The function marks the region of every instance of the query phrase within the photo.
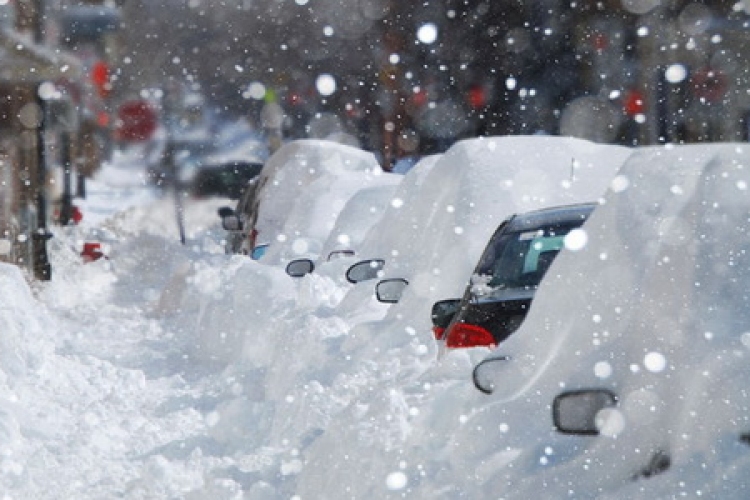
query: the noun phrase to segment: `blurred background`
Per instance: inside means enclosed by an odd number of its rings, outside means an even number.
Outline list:
[[[404,173],[423,156],[442,152],[461,139],[485,135],[550,134],[628,145],[730,141],[749,141],[750,129],[750,0],[423,0],[417,3],[392,0],[0,0],[0,203],[0,260],[27,264],[37,278],[48,279],[50,271],[46,250],[50,224],[74,224],[82,217],[72,200],[86,197],[86,179],[117,152],[135,153],[146,166],[145,182],[173,189],[180,214],[181,192],[196,195],[221,192],[226,180],[251,176],[283,142],[300,138],[327,139],[373,151],[384,170]],[[208,179],[195,189],[188,186],[195,178]],[[203,166],[211,169],[197,177]]]
[[[131,0],[123,3],[120,53],[114,57],[118,79],[112,90],[122,98],[165,85],[192,85],[223,112],[260,121],[264,103],[277,102],[284,109],[284,137],[325,136],[340,131],[354,137],[363,148],[381,153],[386,166],[399,157],[441,152],[458,139],[484,134],[562,134],[624,144],[748,140],[750,26],[746,10],[750,2],[666,0],[431,0],[416,2],[389,0]]]
[[[481,135],[524,134],[562,134],[621,144],[747,140],[749,135],[750,87],[748,83],[749,1],[736,0],[429,0],[414,2],[387,0],[0,0],[5,24],[39,44],[75,54],[93,91],[81,99],[93,126],[115,131],[123,122],[122,104],[146,99],[157,111],[159,121],[218,119],[245,119],[253,126],[278,134],[277,140],[306,137],[335,138],[375,152],[388,170],[400,159],[440,152],[459,139]],[[119,140],[141,139],[140,134],[125,130]]]

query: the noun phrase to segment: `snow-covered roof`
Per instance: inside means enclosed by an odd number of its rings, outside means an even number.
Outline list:
[[[371,186],[358,189],[346,202],[336,219],[321,249],[320,256],[324,259],[333,251],[347,250],[357,252],[364,238],[371,227],[381,219],[386,209],[390,204],[395,193],[403,178],[399,175],[387,173],[372,179]]]
[[[306,225],[293,223],[285,230],[287,219],[301,199],[305,201],[299,210],[311,210],[314,204],[330,214],[326,218],[329,231],[346,200],[359,188],[367,186],[372,179],[385,175],[373,154],[353,147],[325,140],[298,140],[286,144],[268,159],[259,177],[258,216],[255,227],[258,232],[258,243],[276,243],[279,237],[283,238],[284,246],[293,245],[295,240],[301,241],[315,233],[320,242],[327,237],[327,232],[323,234]],[[340,186],[329,185],[337,179]],[[345,179],[349,179],[348,186],[344,187]]]

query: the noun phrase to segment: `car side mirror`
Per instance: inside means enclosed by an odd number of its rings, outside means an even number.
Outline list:
[[[327,257],[327,261],[331,261],[342,258],[353,256],[355,255],[355,252],[351,250],[337,250],[329,253]]]
[[[364,281],[375,279],[379,277],[385,264],[385,261],[381,259],[370,259],[361,261],[353,265],[347,270],[345,275],[347,280],[351,283],[355,284]]]
[[[392,278],[394,279],[381,280],[376,286],[376,296],[378,301],[382,303],[398,303],[402,296],[403,292],[408,284],[408,280],[401,278]]]
[[[485,359],[476,365],[472,373],[473,383],[478,390],[486,394],[492,394],[496,388],[496,383],[502,376],[502,371],[507,367],[506,363],[512,359],[504,354],[499,356],[492,356]]]
[[[267,250],[269,245],[267,244],[261,244],[263,245],[258,245],[254,247],[251,253],[251,259],[254,260],[258,260],[264,256]]]
[[[617,398],[611,391],[599,389],[585,390],[563,392],[554,398],[552,409],[554,426],[560,433],[580,435],[598,435],[605,423],[601,414],[602,410],[616,406]]]
[[[433,304],[431,312],[431,319],[434,327],[445,329],[449,326],[453,318],[460,308],[461,300],[459,299],[445,299],[437,302]]]
[[[309,259],[297,259],[290,262],[286,267],[286,273],[290,276],[296,278],[302,277],[308,274],[312,273],[315,267],[313,261]]]
[[[223,206],[218,209],[218,213],[219,217],[223,219],[223,218],[231,215],[235,215],[235,213],[233,209],[229,207],[225,206]]]
[[[243,225],[241,220],[236,214],[227,215],[222,218],[222,226],[224,230],[231,231],[238,231],[243,230]]]

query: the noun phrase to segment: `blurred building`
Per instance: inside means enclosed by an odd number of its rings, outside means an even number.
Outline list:
[[[413,44],[411,50],[417,62],[414,70],[404,68],[403,74],[412,73],[404,91],[412,105],[408,117],[424,142],[439,131],[449,140],[479,134],[560,134],[584,136],[597,141],[644,145],[671,141],[746,140],[748,119],[748,17],[741,3],[724,1],[583,1],[541,0],[530,2],[474,0],[469,1],[446,1],[394,7],[401,21],[395,29],[401,33],[416,33],[421,25],[434,24],[438,35],[432,44]]]
[[[200,84],[208,97],[227,110],[259,119],[264,99],[245,97],[252,85],[260,84],[273,93],[286,113],[285,132],[291,138],[322,131],[335,122],[363,146],[380,154],[386,166],[400,156],[416,156],[442,151],[455,141],[480,134],[563,134],[589,137],[598,141],[646,145],[660,142],[744,139],[747,135],[746,50],[746,2],[735,0],[528,0],[434,0],[407,2],[393,0],[289,2],[270,0],[206,2],[132,0],[124,4],[128,22],[139,29],[123,29],[130,65],[121,67],[122,85],[160,86],[160,80],[182,80]],[[315,83],[323,75],[336,82],[331,93],[320,94]]]

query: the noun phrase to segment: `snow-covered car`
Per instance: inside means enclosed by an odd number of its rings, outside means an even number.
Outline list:
[[[441,347],[449,349],[472,347],[494,347],[518,329],[530,309],[535,292],[556,256],[566,246],[575,245],[578,231],[595,208],[595,203],[548,208],[511,216],[501,224],[491,238],[474,271],[461,299],[447,299],[435,303],[432,310],[433,332]]]
[[[275,241],[271,241],[264,259],[268,263],[274,262],[281,263],[304,257],[327,259],[328,254],[336,250],[353,250],[352,241],[332,249],[324,256],[324,246],[335,227],[338,219],[348,200],[363,189],[382,185],[393,186],[401,180],[402,176],[377,170],[375,174],[356,172],[344,172],[322,176],[307,186],[299,193],[293,203],[288,207],[285,220],[276,236]],[[257,233],[259,239],[264,233],[261,226]]]
[[[330,141],[314,140],[299,140],[286,144],[267,161],[258,177],[252,180],[240,198],[234,210],[221,209],[222,227],[228,232],[226,249],[228,253],[241,253],[276,261],[290,261],[296,259],[326,259],[330,255],[340,256],[351,252],[353,246],[362,239],[367,229],[378,220],[387,201],[403,176],[384,172],[371,153]]]
[[[369,331],[356,338],[372,337],[381,327],[396,331],[413,330],[427,335],[431,341],[425,343],[437,357],[441,352],[432,335],[431,308],[437,300],[460,297],[489,240],[502,221],[513,214],[549,207],[589,202],[602,196],[621,165],[632,152],[630,148],[594,143],[574,138],[541,136],[487,137],[461,141],[441,156],[426,158],[406,174],[401,186],[380,222],[371,229],[360,248],[359,256],[363,259],[383,259],[385,263],[381,279],[408,282],[408,286],[396,295],[388,287],[399,284],[388,280],[385,285],[375,284],[375,294],[352,289],[342,303],[347,308],[370,307],[370,301],[378,296],[391,305],[383,311],[380,324],[361,325]],[[487,352],[485,348],[471,353],[477,360]]]
[[[401,193],[378,224],[372,228],[362,246],[362,257],[387,258],[390,276],[409,280],[412,284],[422,279],[430,281],[430,290],[438,295],[428,305],[441,298],[462,296],[466,283],[490,238],[501,222],[511,215],[547,207],[589,202],[602,195],[624,160],[631,154],[631,150],[620,146],[597,144],[574,138],[543,136],[518,136],[514,137],[486,137],[459,141],[444,154],[435,158],[423,177],[406,192]],[[406,175],[405,186],[412,174],[420,175],[419,164]]]
[[[286,268],[291,276],[300,277],[310,273],[321,263],[338,259],[355,257],[363,239],[371,227],[379,221],[388,206],[391,202],[394,194],[403,177],[392,175],[386,175],[380,178],[377,184],[360,190],[353,194],[339,214],[334,225],[324,243],[317,259],[302,258],[291,261]]]
[[[259,176],[253,202],[246,212],[244,228],[248,235],[250,249],[260,245],[268,245],[264,258],[267,262],[288,261],[298,257],[317,256],[348,199],[361,189],[387,182],[397,182],[400,176],[384,172],[373,154],[354,147],[323,140],[298,140],[286,144],[270,157]],[[389,178],[393,181],[383,181]]]
[[[476,386],[491,397],[492,404],[478,412],[467,427],[486,429],[484,439],[499,448],[519,447],[511,468],[498,468],[496,478],[524,499],[543,483],[550,498],[595,492],[608,498],[667,497],[683,492],[713,498],[737,498],[747,472],[750,395],[746,383],[750,374],[750,356],[747,326],[750,315],[745,285],[750,277],[746,235],[748,203],[746,188],[750,181],[744,148],[729,144],[639,150],[624,166],[602,204],[585,225],[587,243],[576,252],[562,252],[556,261],[555,272],[544,280],[536,296],[533,309],[518,332],[503,343],[473,370]],[[494,432],[490,423],[504,422],[514,433]],[[482,445],[487,457],[495,452]]]

